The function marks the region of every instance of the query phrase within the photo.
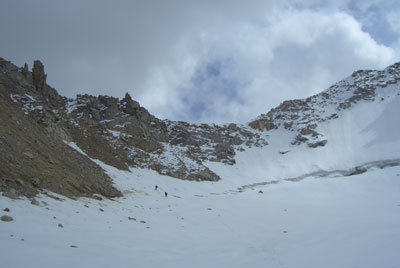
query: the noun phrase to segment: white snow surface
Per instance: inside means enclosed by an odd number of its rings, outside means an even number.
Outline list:
[[[297,182],[285,182],[257,187],[239,192],[229,183],[193,182],[183,181],[159,175],[151,170],[133,169],[129,172],[121,171],[97,161],[112,177],[116,186],[124,193],[124,197],[113,200],[101,200],[85,199],[73,200],[65,198],[61,202],[43,195],[40,199],[40,206],[32,205],[26,200],[12,200],[0,196],[1,209],[9,208],[11,212],[1,212],[15,218],[12,222],[0,222],[0,254],[3,267],[294,267],[344,267],[383,268],[400,267],[398,252],[400,244],[400,167],[377,169],[357,176],[328,178],[310,178]],[[159,186],[158,190],[154,189],[155,184]],[[163,196],[166,190],[169,197]]]

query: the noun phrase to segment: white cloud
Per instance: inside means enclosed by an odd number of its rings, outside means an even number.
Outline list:
[[[59,3],[43,0],[31,1],[27,0],[15,1],[6,0],[8,7],[0,11],[0,30],[3,34],[2,50],[3,56],[19,64],[39,58],[45,62],[49,82],[63,94],[70,96],[79,93],[104,94],[122,97],[126,91],[158,117],[178,120],[223,122],[230,121],[247,121],[277,105],[286,99],[307,97],[324,89],[360,68],[382,68],[399,58],[400,45],[398,41],[389,46],[375,40],[397,40],[399,35],[397,13],[393,11],[393,1],[355,1],[345,0],[324,2],[311,0],[263,1],[208,1],[157,0],[141,1],[89,1],[82,2],[75,0]],[[388,22],[395,37],[371,35],[366,30],[379,35],[381,31],[374,26],[376,22]],[[366,16],[372,16],[377,19],[367,21]],[[18,14],[19,20],[13,20]],[[10,19],[16,22],[9,24]]]
[[[186,57],[191,59],[191,64],[181,73],[162,72],[161,75],[175,77],[174,82],[162,90],[173,92],[174,99],[166,101],[162,104],[158,103],[153,107],[151,101],[144,101],[145,105],[170,118],[181,118],[186,120],[211,121],[223,122],[230,121],[246,121],[290,98],[302,98],[317,93],[353,72],[356,68],[381,68],[391,63],[394,55],[393,49],[376,43],[369,34],[362,31],[361,24],[348,14],[341,12],[323,12],[291,9],[278,12],[274,11],[257,23],[241,23],[229,22],[221,29],[216,30],[210,27],[204,32],[199,46],[188,50]],[[204,72],[208,64],[228,60],[228,64],[220,66],[218,77],[205,74],[202,83],[189,82],[200,72]],[[150,100],[152,95],[158,95],[158,90],[146,92],[146,100]],[[193,107],[197,108],[197,117],[193,116]],[[169,70],[182,71],[171,65]]]

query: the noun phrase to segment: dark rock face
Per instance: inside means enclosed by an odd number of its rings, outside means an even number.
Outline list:
[[[124,98],[121,102],[123,109],[124,112],[130,115],[136,115],[138,112],[140,108],[140,104],[132,99],[130,95],[127,93],[126,93]]]
[[[71,197],[80,196],[90,197],[94,194],[100,194],[106,197],[115,197],[122,194],[112,186],[111,179],[105,174],[103,170],[92,161],[67,145],[62,140],[71,141],[71,134],[66,123],[63,119],[63,114],[56,109],[62,106],[66,99],[58,95],[56,91],[47,86],[46,91],[38,90],[34,85],[32,79],[19,69],[9,62],[0,59],[0,120],[3,124],[0,128],[0,191],[10,195],[32,197],[46,189]],[[37,85],[42,87],[45,82],[45,77],[40,75],[42,68],[37,63]]]
[[[45,89],[46,85],[46,80],[47,76],[44,71],[44,65],[38,60],[37,60],[33,62],[32,75],[33,83],[37,91]]]

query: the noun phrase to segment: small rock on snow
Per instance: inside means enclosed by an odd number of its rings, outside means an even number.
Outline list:
[[[13,221],[13,218],[12,217],[7,215],[2,215],[4,216],[1,216],[0,220],[2,221],[9,222]]]

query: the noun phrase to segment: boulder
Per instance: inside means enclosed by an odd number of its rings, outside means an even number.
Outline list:
[[[1,216],[0,220],[5,222],[9,222],[13,221],[13,218],[12,217],[7,215],[2,215],[4,216]]]
[[[294,145],[299,145],[309,140],[308,139],[308,138],[305,137],[300,134],[296,136],[294,142],[293,140],[291,144]]]
[[[259,119],[249,123],[249,126],[254,129],[259,130],[266,130],[268,131],[273,129],[277,129],[277,127],[273,122],[272,120],[264,119]]]
[[[328,141],[326,140],[321,140],[323,141],[319,141],[314,143],[310,143],[307,145],[311,148],[313,148],[322,147],[326,145]]]
[[[306,136],[310,135],[314,137],[318,137],[318,132],[317,132],[314,130],[309,126],[308,126],[304,128],[303,127],[300,131],[300,134]]]

